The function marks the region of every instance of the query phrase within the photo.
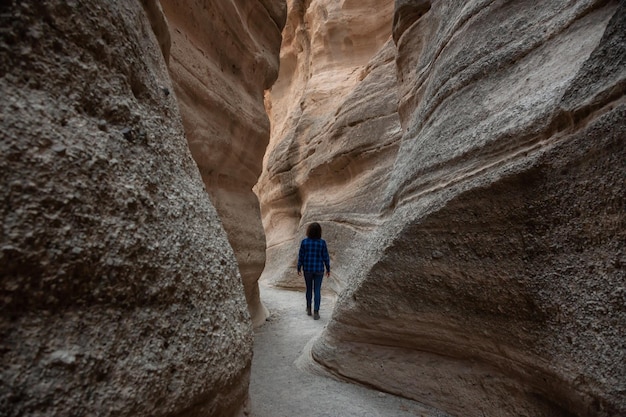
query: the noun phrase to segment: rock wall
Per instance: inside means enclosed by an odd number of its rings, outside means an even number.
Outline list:
[[[327,46],[328,57],[313,59],[316,34],[350,32],[355,21],[335,23],[319,2],[291,3],[281,56],[281,74],[271,94],[272,142],[258,189],[268,242],[268,262],[263,276],[275,285],[295,286],[295,253],[306,222],[321,219],[331,249],[336,281],[330,286],[341,293],[329,325],[312,347],[312,357],[336,375],[430,404],[457,416],[613,416],[626,414],[626,282],[624,244],[626,236],[626,146],[625,100],[626,70],[625,7],[623,2],[590,0],[538,2],[396,0],[393,18],[393,44],[371,46],[371,65],[387,83],[383,89],[373,89],[372,72],[350,78],[329,63],[341,59]],[[357,120],[377,120],[376,113],[397,121],[388,124],[389,157],[369,160],[371,147],[359,148],[356,134],[341,134],[360,125]],[[369,124],[364,124],[364,144],[382,136]],[[346,89],[324,90],[334,78],[348,80]],[[369,108],[368,117],[340,118]],[[388,66],[378,64],[383,56],[395,58]],[[298,95],[310,87],[314,94]]]
[[[264,162],[264,169],[255,190],[260,199],[267,242],[267,263],[261,279],[274,285],[297,288],[303,286],[303,280],[297,276],[296,267],[298,244],[309,222],[318,220],[322,225],[324,238],[329,239],[333,273],[325,285],[339,293],[345,284],[343,277],[360,248],[359,242],[379,222],[378,213],[388,172],[393,163],[400,136],[400,121],[396,111],[398,98],[395,71],[395,49],[391,39],[391,26],[393,7],[392,1],[334,1],[321,0],[312,2],[288,1],[288,16],[283,35],[279,76],[266,101],[272,124],[272,137]]]
[[[159,5],[152,0],[116,2],[87,0],[75,1],[47,0],[36,2],[3,1],[0,7],[0,89],[3,98],[0,102],[0,232],[0,347],[2,366],[0,382],[0,414],[7,416],[37,415],[162,416],[228,416],[240,413],[246,400],[252,351],[252,331],[236,260],[185,141],[182,122],[165,63],[169,36]]]
[[[180,107],[187,139],[194,159],[198,165],[206,188],[221,219],[237,259],[251,316],[255,325],[265,322],[267,312],[260,301],[257,282],[265,265],[265,237],[261,221],[259,202],[252,189],[261,172],[263,156],[269,139],[269,121],[264,108],[264,90],[271,86],[278,74],[278,57],[286,11],[284,0],[232,0],[226,1],[160,0],[171,28],[172,42],[169,68]]]

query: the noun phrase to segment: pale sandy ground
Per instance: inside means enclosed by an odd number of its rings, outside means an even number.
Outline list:
[[[305,311],[304,293],[281,290],[261,285],[261,299],[270,311],[271,315],[267,322],[255,331],[255,344],[251,375],[250,392],[251,417],[406,417],[410,416],[431,417],[448,417],[443,413],[432,409],[419,403],[357,385],[347,383],[299,369],[296,365],[296,361],[303,353],[308,342],[318,335],[327,323],[332,310],[333,298],[323,297],[320,313],[321,319],[317,321],[306,315]]]

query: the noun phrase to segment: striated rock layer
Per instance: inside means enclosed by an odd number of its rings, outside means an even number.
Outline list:
[[[252,332],[236,260],[187,146],[164,59],[169,44],[167,29],[159,5],[152,0],[119,2],[46,0],[38,2],[5,1],[0,7],[0,92],[0,195],[0,277],[0,350],[1,354],[0,407],[4,416],[40,415],[159,416],[226,416],[239,414],[246,399],[252,351]]]
[[[259,202],[252,189],[261,172],[263,156],[269,139],[269,121],[264,108],[263,94],[272,84],[278,74],[278,57],[286,11],[284,0],[232,0],[224,1],[160,0],[171,28],[172,44],[169,68],[181,111],[187,139],[194,159],[198,165],[206,188],[221,219],[237,259],[251,316],[255,324],[263,323],[268,314],[259,299],[258,281],[265,263],[265,237],[260,217]]]
[[[400,121],[396,110],[398,101],[395,68],[395,49],[391,39],[392,1],[314,1],[288,1],[288,18],[283,34],[280,74],[266,101],[272,124],[272,138],[265,158],[263,173],[255,189],[260,198],[267,241],[267,263],[261,279],[272,284],[287,287],[303,287],[303,280],[295,274],[298,245],[309,222],[318,220],[323,226],[323,237],[329,240],[334,273],[325,285],[339,292],[344,286],[343,276],[362,246],[360,242],[378,222],[378,213],[387,177],[394,160],[400,135]]]
[[[332,20],[332,6],[312,0],[306,9],[298,1],[291,4],[281,59],[281,73],[271,95],[272,138],[263,176],[258,186],[268,242],[268,262],[263,276],[276,285],[294,286],[296,245],[307,222],[321,219],[333,256],[339,299],[328,327],[312,348],[313,358],[337,375],[433,405],[457,416],[626,416],[626,202],[626,102],[626,7],[623,2],[586,0],[542,2],[440,1],[396,0],[393,21],[393,44],[371,46],[371,72],[348,78],[333,47],[315,49],[317,34],[349,33],[355,22],[347,18],[341,25]],[[389,144],[391,158],[369,159],[378,138]],[[364,138],[346,132],[376,120],[376,114],[397,122],[365,125]],[[381,90],[370,83],[373,73],[388,81]],[[330,80],[346,78],[348,87],[333,89]],[[392,135],[382,135],[372,126],[387,126]],[[354,2],[335,2],[348,9]],[[386,68],[384,57],[396,57]],[[314,94],[299,97],[309,87]]]

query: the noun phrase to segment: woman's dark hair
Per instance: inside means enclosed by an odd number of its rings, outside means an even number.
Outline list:
[[[312,223],[308,226],[306,234],[308,238],[315,239],[321,239],[322,232],[320,224],[316,222]]]

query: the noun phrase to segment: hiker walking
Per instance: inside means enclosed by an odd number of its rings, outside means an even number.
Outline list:
[[[321,297],[321,289],[324,272],[324,267],[326,270],[326,275],[330,277],[330,261],[327,246],[325,240],[321,239],[322,231],[319,223],[315,222],[309,225],[306,233],[307,237],[301,241],[299,252],[297,269],[299,277],[304,271],[304,277],[306,285],[306,306],[307,315],[311,315],[311,304],[313,294],[313,311],[315,320],[320,319],[319,312]]]

